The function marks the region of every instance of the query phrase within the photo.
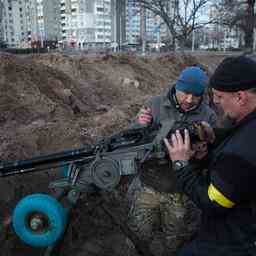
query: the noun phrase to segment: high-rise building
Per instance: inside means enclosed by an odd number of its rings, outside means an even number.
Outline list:
[[[3,42],[3,20],[2,22],[3,16],[3,4],[2,0],[0,0],[0,43]]]
[[[112,19],[111,24],[111,40],[113,44],[120,47],[125,43],[126,39],[126,0],[111,0],[111,15]]]
[[[45,41],[57,41],[64,45],[82,48],[97,47],[104,47],[112,45],[122,46],[128,44],[139,44],[146,41],[155,42],[161,37],[166,36],[167,30],[165,26],[159,26],[162,22],[160,18],[148,10],[142,9],[138,1],[132,0],[34,0],[1,0],[3,3],[3,33],[4,39],[10,47],[30,47],[35,42],[40,42],[44,46]],[[172,2],[178,0],[169,0]]]
[[[2,0],[3,6],[3,33],[4,39],[7,43],[9,47],[17,47],[24,48],[31,47],[32,42],[40,41],[42,45],[46,41],[58,40],[60,38],[59,15],[59,0],[53,0],[49,1],[45,0]]]
[[[111,0],[60,0],[60,16],[62,32],[62,39],[63,43],[64,43],[82,48],[100,46],[110,44],[111,40]]]
[[[17,1],[3,0],[3,25],[4,39],[10,47],[26,47],[26,45],[28,41],[28,35],[27,20],[28,18],[24,7],[25,1]]]
[[[49,1],[45,0],[36,0],[36,3],[34,3],[36,6],[36,11],[31,10],[31,18],[35,20],[36,24],[36,28],[35,32],[36,32],[38,39],[39,37],[41,41],[57,41],[61,39],[60,28],[61,30],[60,23],[60,1],[58,0],[53,0]]]
[[[136,0],[127,0],[126,5],[126,40],[128,44],[138,44],[145,40],[149,43],[156,43],[171,36],[168,29],[161,18],[157,15],[151,11],[147,9],[143,10],[140,3]],[[168,16],[171,17],[175,14],[175,8],[177,8],[177,0],[169,0],[166,4],[166,8]]]
[[[141,32],[142,28],[141,21],[142,20],[141,16],[141,7],[137,0],[127,0],[126,7],[126,42],[128,42],[128,44],[137,44],[140,42],[141,38]]]

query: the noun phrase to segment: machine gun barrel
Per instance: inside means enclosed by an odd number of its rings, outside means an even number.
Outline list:
[[[47,166],[51,165],[55,163],[59,163],[57,166],[58,166],[62,165],[60,163],[63,162],[74,161],[80,159],[86,158],[95,155],[95,148],[93,147],[84,147],[82,148],[73,150],[69,150],[52,154],[42,156],[34,157],[30,159],[13,161],[14,162],[2,162],[0,165],[0,176],[4,177],[13,175],[18,174],[30,172],[36,169],[37,170],[44,170],[47,168],[42,166]]]
[[[137,128],[129,129],[113,135],[100,141],[95,145],[91,146],[89,145],[80,149],[70,150],[65,151],[42,156],[34,157],[30,159],[22,160],[18,160],[11,162],[0,162],[0,177],[3,177],[18,174],[26,173],[30,172],[43,170],[56,167],[62,166],[69,163],[69,162],[78,161],[92,160],[96,155],[98,151],[103,152],[113,152],[119,149],[129,148],[134,146],[145,145],[153,141],[157,133],[156,127],[144,127],[142,128]]]

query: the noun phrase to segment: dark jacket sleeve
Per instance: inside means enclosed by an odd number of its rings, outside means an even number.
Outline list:
[[[212,215],[226,214],[227,209],[222,207],[214,202],[211,201],[208,195],[208,188],[211,182],[211,178],[206,176],[202,176],[196,169],[201,168],[197,165],[193,164],[186,167],[180,170],[176,171],[176,175],[178,188],[190,197],[191,200],[202,210],[207,214]]]
[[[179,188],[191,198],[197,206],[209,214],[217,215],[220,214],[224,214],[231,210],[242,202],[249,200],[253,197],[256,191],[255,184],[256,176],[255,172],[256,166],[240,156],[232,154],[224,154],[209,170],[209,177],[207,178],[197,174],[196,170],[201,167],[198,165],[190,165],[180,170],[176,171],[177,183]],[[216,200],[210,199],[209,188],[210,185],[214,187],[224,198],[232,202],[232,207],[227,207],[222,205]]]

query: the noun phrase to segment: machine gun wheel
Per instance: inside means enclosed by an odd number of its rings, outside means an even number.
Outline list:
[[[14,230],[21,240],[30,245],[36,247],[46,247],[51,245],[55,243],[62,235],[65,229],[67,221],[67,210],[54,198],[48,195],[44,194],[33,194],[25,197],[19,202],[15,208],[13,213],[12,220]]]

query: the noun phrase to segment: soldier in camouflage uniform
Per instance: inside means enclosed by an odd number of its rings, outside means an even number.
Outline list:
[[[130,187],[128,193],[132,199],[132,206],[129,213],[128,219],[128,223],[130,227],[139,237],[150,245],[155,237],[159,234],[162,245],[165,249],[164,255],[174,255],[178,248],[182,246],[185,242],[191,239],[191,237],[196,231],[199,220],[199,213],[193,204],[185,195],[178,192],[175,185],[175,177],[168,164],[168,161],[159,163],[147,161],[140,172],[138,177],[135,178]],[[207,84],[208,78],[204,71],[198,67],[188,67],[181,73],[174,86],[164,95],[156,96],[150,99],[139,112],[136,118],[134,126],[147,125],[156,125],[164,122],[183,121],[190,123],[196,121],[205,121],[214,126],[216,125],[217,117],[215,113],[203,100],[203,95]],[[158,251],[157,255],[162,255]]]

